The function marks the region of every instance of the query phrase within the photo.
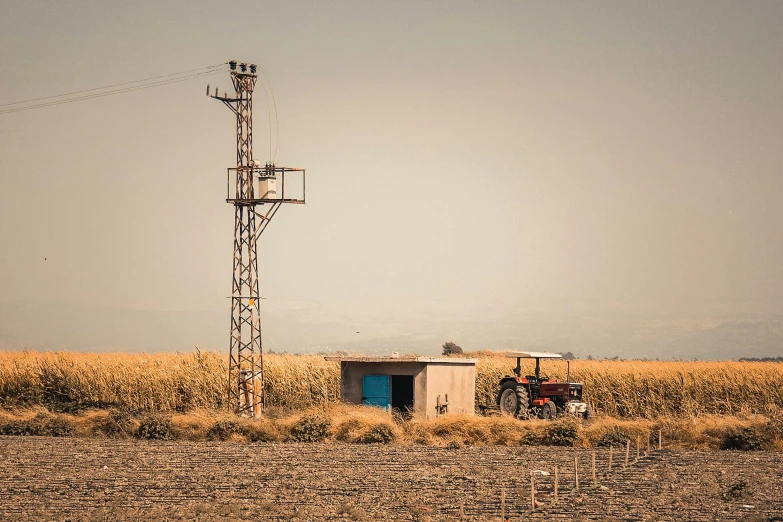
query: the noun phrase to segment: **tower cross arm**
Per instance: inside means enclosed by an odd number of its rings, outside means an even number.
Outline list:
[[[210,87],[208,84],[207,89],[207,96],[214,99],[218,100],[222,102],[238,116],[238,109],[232,104],[239,104],[242,100],[238,94],[234,94],[234,97],[222,96],[219,95],[216,87],[214,94],[210,94]]]
[[[211,98],[216,99],[223,102],[235,115],[239,115],[238,109],[234,105],[234,103],[238,103],[239,99],[235,99],[218,96],[210,96]]]

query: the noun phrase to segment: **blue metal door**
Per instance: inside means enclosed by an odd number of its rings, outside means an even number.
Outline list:
[[[390,375],[365,375],[363,378],[363,391],[362,404],[380,407],[386,409],[390,407]]]

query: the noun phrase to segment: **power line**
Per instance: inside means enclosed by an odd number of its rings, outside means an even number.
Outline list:
[[[0,107],[30,103],[42,100],[74,95],[82,93],[114,88],[137,83],[141,83],[168,77],[177,76],[198,71],[204,71],[218,68],[227,64],[227,62],[225,63],[204,67],[158,76],[111,85],[107,86],[88,89],[55,95],[14,102],[0,104]]]
[[[266,98],[266,105],[269,122],[269,154],[271,158],[270,160],[273,164],[277,155],[277,150],[280,145],[280,122],[277,116],[277,101],[275,98],[275,91],[272,87],[272,81],[264,68],[259,65],[258,68],[261,73],[261,87],[263,87]],[[275,115],[275,151],[272,155],[272,107],[269,106],[269,96],[272,95],[272,103],[274,107]],[[269,86],[269,92],[267,95],[267,90],[266,86]]]
[[[271,122],[272,112],[271,110],[269,93],[266,86],[262,79],[261,83],[265,96],[266,101],[268,118],[269,136],[269,157],[268,161],[273,164],[272,149],[272,129]]]
[[[184,77],[158,81],[156,82],[118,89],[112,91],[100,92],[78,97],[52,101],[28,106],[8,108],[4,110],[0,110],[0,114],[16,112],[80,101],[127,92],[176,83],[215,74],[223,71],[221,70],[214,70],[194,74]]]
[[[83,96],[50,101],[39,104],[8,108],[0,111],[0,115],[53,106],[63,104],[76,102],[128,92],[177,83],[194,79],[208,76],[223,72],[223,69],[213,69],[178,78],[171,78],[167,80],[162,80],[146,84],[131,86],[104,92],[97,92]],[[139,83],[140,81],[135,82],[127,82],[126,85],[129,83]]]
[[[22,107],[16,107],[0,111],[0,115],[5,114],[48,107],[63,104],[76,102],[128,92],[177,83],[214,74],[220,71],[203,73],[181,78],[164,81],[105,92],[91,94],[91,95],[48,102],[35,105],[30,105]]]

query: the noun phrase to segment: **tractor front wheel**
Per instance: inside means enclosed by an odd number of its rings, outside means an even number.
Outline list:
[[[548,401],[542,406],[540,415],[542,419],[549,420],[554,419],[557,415],[557,407],[555,403],[551,401]]]

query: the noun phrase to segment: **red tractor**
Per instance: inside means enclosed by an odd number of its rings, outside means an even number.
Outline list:
[[[513,370],[514,376],[508,375],[500,380],[497,401],[501,413],[521,418],[538,417],[544,419],[554,419],[558,414],[567,413],[589,420],[594,416],[587,403],[582,401],[582,383],[570,383],[570,364],[566,382],[554,382],[546,375],[541,376],[540,365],[540,358],[562,358],[560,354],[544,352],[508,352],[507,357],[516,358],[517,364]],[[521,362],[522,358],[534,358],[536,362],[535,367],[535,375],[522,376]]]

